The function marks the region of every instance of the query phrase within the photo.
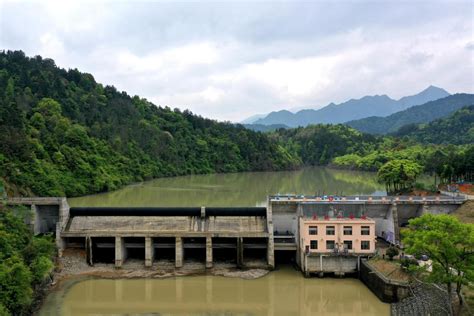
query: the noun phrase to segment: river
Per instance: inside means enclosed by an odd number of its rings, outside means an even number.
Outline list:
[[[191,276],[162,279],[127,279],[123,280],[93,279],[65,283],[59,288],[50,293],[39,314],[43,316],[53,315],[223,315],[389,315],[389,305],[383,303],[358,280],[350,278],[305,278],[289,265],[281,265],[273,272],[261,278],[253,280],[214,276]],[[202,175],[159,179],[129,186],[113,192],[69,199],[70,206],[254,206],[265,205],[267,195],[276,193],[321,194],[385,194],[383,186],[377,183],[375,174],[323,168],[307,168],[297,171]]]

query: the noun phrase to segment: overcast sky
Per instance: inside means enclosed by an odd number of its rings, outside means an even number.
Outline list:
[[[59,67],[74,68],[93,74],[97,81],[148,99],[158,105],[191,109],[194,113],[221,120],[239,121],[254,114],[301,107],[318,108],[333,102],[341,102],[366,95],[385,94],[395,98],[416,93],[430,85],[436,85],[452,92],[474,92],[474,7],[471,1],[419,1],[393,2],[381,1],[243,2],[201,2],[129,1],[67,3],[40,1],[36,2],[0,1],[0,49],[22,49],[27,55],[53,58]]]

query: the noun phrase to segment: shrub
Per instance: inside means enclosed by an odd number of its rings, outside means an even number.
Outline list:
[[[394,247],[395,246],[390,246],[386,251],[386,255],[388,256],[390,260],[394,260],[392,259],[399,254],[399,252],[398,248]]]
[[[417,190],[424,190],[426,189],[424,184],[419,182],[417,182],[414,184],[414,188]]]
[[[409,270],[409,268],[413,266],[417,266],[418,265],[418,261],[417,260],[413,258],[403,257],[402,259],[401,257],[400,263],[403,269],[408,270]]]

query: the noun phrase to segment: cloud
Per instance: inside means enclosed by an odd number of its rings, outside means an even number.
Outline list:
[[[175,71],[179,72],[195,65],[206,64],[211,64],[216,62],[218,58],[218,52],[211,43],[205,42],[201,43],[193,43],[141,56],[136,55],[128,50],[123,51],[118,53],[117,58],[117,63],[120,69],[126,72],[132,72],[138,74],[143,73],[145,74],[150,72],[159,71],[167,68],[171,68]]]
[[[41,45],[39,49],[40,53],[45,56],[59,55],[63,55],[65,52],[65,50],[63,42],[54,35],[50,33],[44,33],[46,34],[40,36],[40,41]]]
[[[79,69],[93,74],[98,82],[115,85],[118,89],[147,98],[157,104],[190,109],[194,112],[212,118],[237,121],[253,114],[298,107],[320,107],[332,102],[340,102],[370,94],[387,94],[395,98],[415,93],[433,84],[454,92],[474,92],[474,72],[472,11],[470,2],[365,2],[307,2],[279,1],[270,3],[264,1],[218,2],[112,2],[106,1],[28,2],[2,1],[0,5],[0,47],[4,49],[23,49],[29,56],[38,54],[55,59],[59,66]]]

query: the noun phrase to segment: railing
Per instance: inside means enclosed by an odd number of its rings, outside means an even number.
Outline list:
[[[289,201],[310,202],[332,202],[336,203],[339,202],[368,203],[372,202],[383,203],[410,202],[453,202],[458,203],[464,201],[466,197],[460,196],[396,196],[348,196],[326,195],[319,196],[315,195],[308,195],[286,194],[281,195],[279,194],[269,196],[270,200],[275,201]]]
[[[356,253],[355,249],[349,249],[345,248],[341,249],[336,247],[332,249],[327,249],[327,251],[322,252],[315,249],[308,249],[310,248],[305,249],[305,253],[307,254],[314,253],[318,253],[335,255],[339,255],[344,256],[342,255],[356,254]],[[366,254],[361,252],[361,253],[358,254]]]
[[[294,243],[296,242],[294,234],[287,232],[280,232],[276,231],[275,233],[274,231],[274,242],[277,243]]]

